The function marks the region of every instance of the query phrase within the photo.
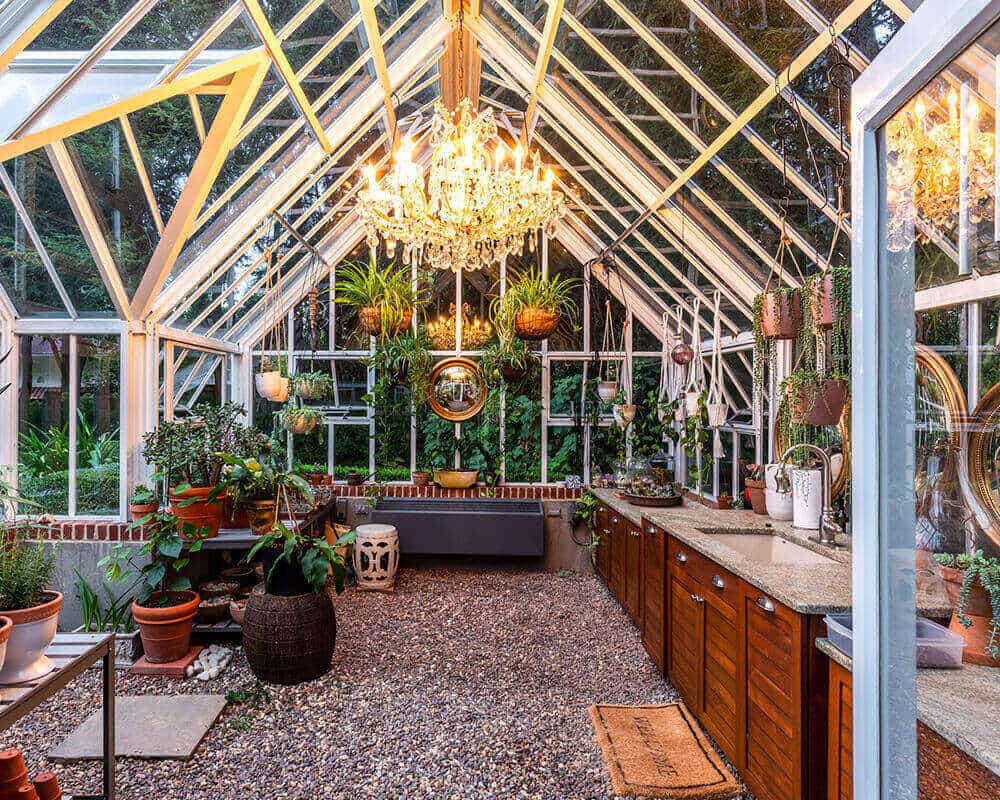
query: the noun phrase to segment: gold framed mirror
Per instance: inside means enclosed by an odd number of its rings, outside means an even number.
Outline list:
[[[813,442],[828,452],[831,458],[832,473],[831,482],[832,499],[839,497],[847,487],[850,477],[851,448],[850,433],[850,400],[845,405],[838,426],[827,426],[823,428],[824,434],[823,441]],[[779,427],[775,424],[773,435],[775,458],[779,458],[788,448],[787,438],[781,434]],[[783,396],[777,417],[780,418],[784,412],[784,408],[788,398]]]
[[[1000,382],[991,387],[980,399],[967,425],[960,427],[960,436],[966,436],[965,471],[960,473],[959,477],[966,492],[972,516],[982,535],[995,547],[1000,548],[1000,429]]]
[[[456,357],[442,360],[433,368],[430,378],[428,392],[428,401],[431,408],[436,414],[446,420],[459,422],[475,416],[482,408],[485,403],[488,390],[476,363],[468,359]]]

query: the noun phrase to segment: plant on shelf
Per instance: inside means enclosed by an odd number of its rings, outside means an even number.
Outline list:
[[[522,338],[510,338],[503,341],[491,342],[483,349],[479,362],[479,368],[485,382],[492,389],[515,387],[523,384],[532,373],[539,362],[537,357]]]
[[[139,522],[133,522],[128,529],[140,531],[146,540],[138,548],[121,542],[112,545],[111,552],[99,562],[109,582],[130,583],[125,593],[136,596],[130,610],[138,625],[147,659],[154,663],[163,663],[179,659],[188,652],[193,621],[201,599],[192,588],[191,581],[180,572],[189,564],[189,554],[199,551],[208,535],[207,529],[182,520],[168,512],[159,512]]]
[[[7,641],[6,658],[0,657],[0,684],[25,682],[47,674],[55,668],[44,653],[56,634],[59,613],[63,598],[62,594],[50,588],[56,567],[56,550],[52,542],[34,541],[31,537],[37,535],[34,522],[26,520],[15,527],[6,529],[0,535],[0,615],[9,618],[12,624]]]
[[[319,372],[310,372],[306,373],[298,373],[291,379],[297,396],[304,400],[326,400],[333,396],[333,378],[329,373]]]
[[[985,557],[981,550],[970,554],[935,554],[936,559],[954,609],[950,625],[951,630],[962,635],[966,643],[963,660],[976,664],[994,665],[1000,661],[1000,560],[994,557]]]
[[[312,432],[323,419],[323,414],[320,410],[290,403],[277,413],[284,428],[294,435],[304,435]]]
[[[311,503],[315,500],[314,493],[306,480],[297,473],[276,469],[272,463],[256,459],[220,454],[226,465],[224,472],[224,484],[236,507],[246,511],[251,531],[258,536],[269,533],[277,518],[277,504],[280,491],[284,489]]]
[[[360,328],[365,334],[373,336],[381,341],[401,333],[410,326],[415,312],[424,305],[427,291],[422,288],[415,289],[409,272],[390,263],[384,269],[380,269],[373,249],[368,262],[358,262],[340,266],[337,271],[336,282],[337,291],[336,302],[350,305],[356,309]],[[427,285],[418,279],[417,287]]]
[[[145,484],[138,484],[134,488],[131,494],[130,501],[130,513],[133,521],[154,513],[159,509],[159,499],[151,488]]]
[[[545,278],[539,269],[533,268],[513,276],[504,293],[496,296],[491,303],[491,314],[502,346],[508,346],[513,336],[530,341],[546,339],[557,329],[564,317],[575,317],[578,307],[573,294],[580,285],[579,280],[558,275]]]

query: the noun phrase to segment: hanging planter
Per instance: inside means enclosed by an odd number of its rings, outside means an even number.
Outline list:
[[[528,341],[537,341],[549,338],[557,329],[561,321],[561,314],[539,307],[529,307],[521,310],[515,316],[514,332],[517,337]]]
[[[546,339],[552,335],[560,325],[564,314],[571,318],[577,313],[577,304],[572,295],[580,284],[578,280],[557,275],[545,278],[540,270],[533,268],[514,277],[503,294],[495,297],[491,304],[491,311],[499,338],[502,343],[508,340],[512,334],[525,341],[537,341]]]
[[[637,405],[630,403],[621,403],[615,404],[612,408],[614,418],[619,427],[623,429],[629,425],[635,417]]]
[[[802,312],[801,295],[797,290],[780,289],[765,291],[762,296],[761,311],[761,328],[764,338],[783,340],[792,340],[796,339],[802,326]]]
[[[609,403],[613,401],[619,390],[619,384],[617,380],[603,380],[598,382],[596,390],[598,395],[602,402]]]
[[[846,380],[839,378],[822,378],[814,381],[808,378],[788,384],[788,395],[791,411],[792,422],[796,424],[806,424],[814,426],[838,425],[849,396],[849,385]]]
[[[255,374],[255,385],[258,395],[267,400],[274,400],[280,392],[282,376],[278,370],[269,370]]]
[[[402,333],[411,326],[416,309],[423,305],[425,291],[413,287],[409,270],[390,264],[383,269],[379,268],[373,248],[368,263],[359,262],[338,268],[336,279],[336,302],[348,304],[356,308],[360,332],[382,340]]]
[[[328,398],[332,393],[333,380],[329,374],[318,373],[309,373],[299,374],[294,377],[295,394],[304,400],[323,400]]]
[[[834,323],[835,315],[839,310],[835,308],[835,302],[833,292],[833,277],[831,272],[827,271],[809,282],[809,289],[811,296],[811,306],[813,317],[813,322],[816,327],[825,330],[831,329]]]
[[[701,393],[696,391],[687,391],[684,395],[684,399],[685,417],[691,417],[696,416],[699,412],[699,404]]]
[[[406,309],[401,312],[398,319],[393,323],[388,324],[384,330],[383,325],[383,317],[382,310],[376,306],[364,306],[358,308],[358,316],[360,327],[369,335],[378,338],[398,335],[410,327],[413,317],[413,309]]]
[[[279,388],[276,394],[271,398],[273,402],[282,403],[286,401],[291,392],[291,380],[286,377],[281,377],[279,384]]]
[[[725,424],[728,417],[729,409],[728,404],[724,403],[708,403],[706,406],[709,424],[710,427],[719,427]]]
[[[305,435],[311,433],[322,419],[322,415],[319,411],[309,408],[286,408],[282,413],[282,423],[286,430],[295,435]]]

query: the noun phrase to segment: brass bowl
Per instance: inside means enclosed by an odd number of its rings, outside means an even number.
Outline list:
[[[448,470],[434,469],[434,482],[438,484],[441,488],[450,489],[465,489],[470,488],[475,485],[478,479],[478,470]]]

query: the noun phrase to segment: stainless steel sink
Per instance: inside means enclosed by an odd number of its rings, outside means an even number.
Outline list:
[[[765,530],[758,532],[745,532],[722,529],[701,529],[703,533],[711,534],[712,539],[755,561],[767,564],[817,565],[835,563],[834,560]]]

